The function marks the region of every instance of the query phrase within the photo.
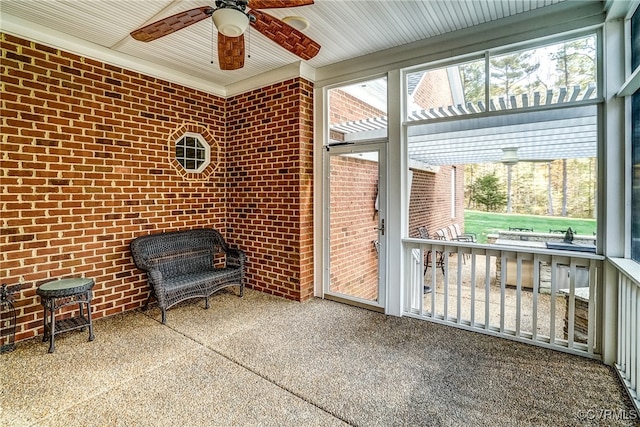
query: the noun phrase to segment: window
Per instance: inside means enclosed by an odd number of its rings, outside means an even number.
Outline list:
[[[434,119],[444,117],[471,114],[485,111],[485,79],[485,59],[481,59],[473,61],[455,64],[447,67],[409,73],[406,80],[407,90],[407,120],[417,120]]]
[[[387,137],[387,81],[386,77],[375,79],[330,89],[328,93],[329,103],[329,145],[340,145],[385,138]]]
[[[412,69],[405,75],[407,166],[413,170],[414,181],[409,196],[408,229],[411,233],[424,224],[433,232],[454,222],[464,228],[466,219],[482,228],[474,229],[480,243],[488,243],[488,236],[509,230],[508,221],[516,221],[513,227],[533,229],[538,234],[571,227],[585,243],[593,244],[597,227],[596,208],[599,90],[597,86],[597,33],[577,37],[573,35],[562,41],[537,45],[534,39],[526,49],[500,49],[478,53],[475,60],[468,57],[450,60],[446,66],[439,64]],[[482,219],[483,224],[474,223],[473,215]]]
[[[432,120],[505,110],[516,110],[591,101],[597,98],[596,71],[596,35],[591,35],[565,40],[561,42],[517,51],[485,52],[484,57],[469,61],[460,61],[441,68],[436,68],[408,73],[406,78],[407,96],[407,120]]]
[[[640,263],[640,91],[636,90],[631,100],[631,187],[631,258]],[[636,70],[640,69],[640,8],[638,8],[631,17],[630,46],[632,72]]]
[[[175,153],[176,159],[185,170],[189,172],[201,172],[209,165],[210,159],[210,149],[209,145],[200,134],[192,133],[186,133],[175,142]]]

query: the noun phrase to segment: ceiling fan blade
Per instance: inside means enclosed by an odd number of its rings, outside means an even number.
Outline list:
[[[319,44],[299,31],[279,19],[265,13],[252,9],[251,14],[255,16],[256,21],[251,23],[252,26],[268,38],[280,45],[287,50],[306,60],[310,59],[316,56],[321,47]]]
[[[245,51],[244,34],[238,37],[230,37],[226,36],[221,33],[218,33],[218,54],[219,66],[221,70],[234,70],[242,68],[244,65]]]
[[[146,42],[152,41],[187,27],[211,16],[213,9],[207,5],[197,8],[182,12],[165,18],[135,30],[129,34],[136,40]]]
[[[250,0],[248,6],[252,9],[263,9],[280,8],[295,7],[309,5],[314,4],[314,0]]]

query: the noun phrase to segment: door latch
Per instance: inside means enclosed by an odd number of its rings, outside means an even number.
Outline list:
[[[384,237],[385,229],[385,219],[381,219],[381,226],[379,227],[374,228],[375,230],[379,230]]]

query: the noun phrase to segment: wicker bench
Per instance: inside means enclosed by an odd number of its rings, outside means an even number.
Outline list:
[[[209,308],[209,296],[225,287],[240,286],[240,296],[244,296],[245,254],[242,250],[229,248],[219,232],[213,229],[194,229],[192,230],[169,232],[147,235],[136,238],[130,243],[131,251],[136,267],[147,272],[147,277],[152,289],[147,305],[152,297],[156,298],[162,311],[162,323],[166,324],[166,310],[183,301],[194,298],[205,298],[205,308]]]

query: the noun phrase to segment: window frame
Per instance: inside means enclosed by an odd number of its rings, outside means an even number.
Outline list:
[[[208,167],[211,162],[211,148],[209,144],[200,133],[190,132],[186,132],[174,141],[174,158],[183,169],[185,171],[189,173],[201,173]],[[201,164],[195,169],[187,167],[183,162],[186,163],[191,160],[195,161],[197,163],[201,160],[196,157],[192,158],[187,156],[185,151],[185,156],[179,157],[177,153],[178,144],[186,138],[193,138],[202,145],[205,157]]]
[[[636,2],[635,4],[631,5],[625,17],[624,26],[624,61],[625,81],[618,91],[617,96],[625,98],[624,120],[625,124],[625,155],[626,159],[625,166],[625,180],[627,188],[625,192],[626,207],[625,222],[625,234],[624,251],[625,257],[640,264],[640,259],[633,258],[634,252],[633,243],[634,237],[631,233],[634,231],[633,222],[633,203],[634,199],[633,182],[634,165],[633,152],[633,122],[632,99],[634,95],[639,97],[640,85],[640,63],[632,70],[632,42],[631,21],[635,14],[640,14],[640,2]],[[640,15],[635,18],[640,20]],[[635,249],[640,252],[640,249]]]

